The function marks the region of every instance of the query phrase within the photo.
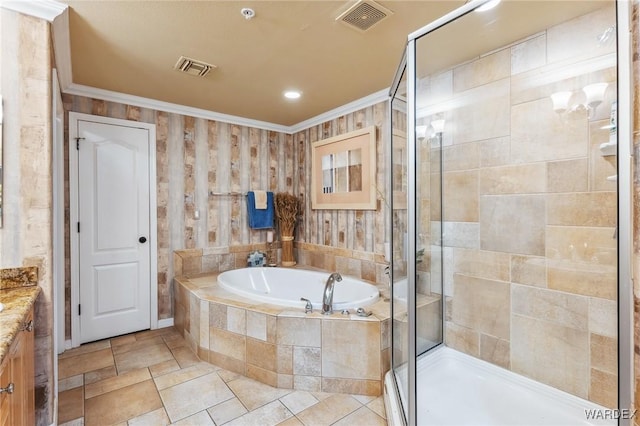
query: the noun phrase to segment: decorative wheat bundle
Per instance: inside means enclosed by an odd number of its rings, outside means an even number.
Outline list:
[[[299,200],[293,195],[286,193],[276,193],[274,199],[276,214],[280,230],[282,245],[282,266],[293,266],[296,264],[293,253],[293,236],[299,212]]]

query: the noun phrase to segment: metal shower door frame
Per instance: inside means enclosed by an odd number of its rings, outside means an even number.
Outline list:
[[[631,52],[631,5],[629,0],[616,0],[617,35],[622,34],[626,36],[617,38],[618,108],[618,410],[630,410],[634,396],[633,329],[633,282],[632,278],[633,228],[632,167],[633,153],[632,124],[633,92],[631,82],[632,71]],[[407,47],[390,88],[390,99],[397,92],[403,72],[407,72],[407,178],[409,184],[407,190],[408,251],[412,258],[407,258],[408,304],[408,410],[408,426],[417,426],[416,368],[417,364],[416,342],[417,334],[415,297],[416,283],[416,273],[415,254],[417,245],[416,238],[416,133],[416,58],[415,43],[417,39],[464,16],[491,0],[471,0],[470,2],[408,35]],[[631,426],[631,419],[619,418],[619,426]],[[442,323],[444,328],[445,312],[442,308]]]

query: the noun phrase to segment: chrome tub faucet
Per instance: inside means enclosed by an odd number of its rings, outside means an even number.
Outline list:
[[[334,286],[336,281],[339,282],[343,280],[340,274],[334,271],[328,278],[326,282],[323,295],[322,314],[329,315],[333,313],[332,306],[333,302],[333,298]]]

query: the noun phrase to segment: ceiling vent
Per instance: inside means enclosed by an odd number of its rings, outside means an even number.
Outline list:
[[[367,30],[394,13],[392,11],[371,0],[359,0],[339,16],[335,18],[350,27],[362,32]]]
[[[204,62],[181,56],[178,60],[174,67],[175,69],[180,71],[194,76],[203,77],[207,75],[211,70],[217,68],[215,65],[208,64]]]

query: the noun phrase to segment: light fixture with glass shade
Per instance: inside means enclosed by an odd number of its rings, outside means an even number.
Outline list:
[[[551,98],[553,106],[554,111],[561,114],[567,111],[569,107],[569,101],[573,93],[569,91],[562,91],[551,94]]]
[[[436,134],[441,134],[444,130],[445,120],[443,119],[438,119],[430,122],[431,126]]]
[[[431,142],[434,147],[442,147],[442,135],[444,130],[445,120],[441,118],[430,122],[430,126],[433,130],[433,134],[429,137]]]
[[[602,103],[607,86],[608,88],[608,83],[605,82],[592,84],[586,86],[582,89],[586,96],[586,104],[590,111],[592,110],[595,114],[595,110],[600,103]]]
[[[570,91],[562,91],[551,94],[551,99],[554,111],[559,114],[562,114],[566,112],[587,111],[590,118],[594,115],[597,107],[603,102],[608,83],[603,82],[586,85],[582,90],[585,94],[586,100],[583,104],[570,105],[570,100],[574,93]]]

